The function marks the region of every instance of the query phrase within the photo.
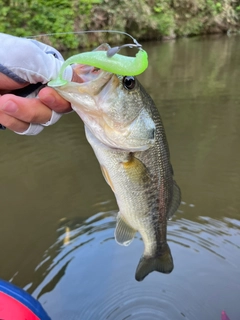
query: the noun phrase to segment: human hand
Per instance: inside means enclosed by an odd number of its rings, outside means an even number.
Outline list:
[[[25,97],[17,96],[23,92],[26,93],[32,85],[28,84],[45,84],[51,79],[55,78],[63,62],[63,58],[59,52],[51,47],[34,40],[19,38],[0,33],[0,61],[3,62],[0,66],[0,123],[4,126],[17,133],[31,135],[41,132],[45,126],[55,123],[61,117],[61,113],[70,112],[71,108],[70,104],[57,94],[54,89],[46,87],[40,90],[38,89],[31,94],[24,94]],[[72,69],[69,67],[64,77],[68,80],[72,80]]]
[[[0,97],[0,123],[5,127],[19,134],[32,135],[36,134],[42,131],[44,127],[42,124],[48,125],[49,120],[55,121],[59,119],[62,113],[70,112],[72,110],[70,103],[63,99],[53,88],[45,87],[39,91],[38,98],[28,98],[20,97],[14,94],[5,94]],[[52,113],[52,110],[56,112]]]

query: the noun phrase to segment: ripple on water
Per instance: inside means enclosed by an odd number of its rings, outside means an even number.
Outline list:
[[[85,221],[62,221],[58,230],[59,236],[56,242],[47,251],[35,271],[35,280],[28,287],[29,292],[39,299],[53,320],[87,319],[110,320],[137,319],[141,320],[150,319],[220,319],[221,309],[235,316],[239,311],[237,303],[234,308],[232,304],[233,297],[240,293],[240,287],[235,284],[238,271],[240,249],[233,240],[232,236],[239,233],[239,226],[232,221],[219,221],[205,217],[199,218],[199,222],[194,222],[184,219],[169,222],[168,238],[175,264],[175,270],[169,275],[160,274],[155,272],[150,275],[141,283],[136,282],[134,278],[135,269],[143,249],[143,245],[139,235],[129,247],[122,247],[116,244],[113,236],[116,217],[116,212],[98,213]],[[233,291],[230,297],[227,287],[232,287]]]

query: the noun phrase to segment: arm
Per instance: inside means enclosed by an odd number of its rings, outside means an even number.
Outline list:
[[[29,96],[25,98],[12,94],[12,90],[23,88],[27,86],[31,83],[45,83],[57,76],[57,74],[63,62],[63,59],[59,52],[53,48],[36,41],[11,36],[0,33],[0,41],[1,45],[0,50],[0,123],[11,130],[21,134],[36,134],[42,130],[45,126],[40,124],[50,124],[54,123],[60,118],[60,114],[71,110],[70,104],[57,94],[53,89],[46,87],[42,89],[38,92],[38,96],[34,97]],[[73,76],[72,70],[68,69],[66,76],[70,81]],[[27,132],[31,123],[34,130]]]

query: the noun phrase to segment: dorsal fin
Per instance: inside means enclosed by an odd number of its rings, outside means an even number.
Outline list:
[[[173,194],[171,204],[167,214],[167,219],[173,218],[172,217],[178,208],[181,202],[181,193],[180,189],[177,184],[176,181],[173,181]]]

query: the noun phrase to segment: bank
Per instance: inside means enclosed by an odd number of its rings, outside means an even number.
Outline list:
[[[82,30],[110,29],[128,32],[139,40],[145,41],[150,40],[172,39],[177,37],[190,36],[205,34],[238,32],[240,28],[240,5],[238,1],[222,0],[217,1],[213,0],[130,0],[75,0],[71,1],[63,0],[52,1],[34,0],[21,0],[17,1],[13,0],[8,1],[4,0],[0,0],[0,32],[8,33],[19,36],[29,36],[43,34],[58,33],[52,36],[37,37],[39,39],[52,45],[61,50],[75,49],[94,46],[102,42],[119,43],[127,41],[122,35],[97,33],[84,35],[72,33]],[[70,34],[60,34],[66,32]]]

